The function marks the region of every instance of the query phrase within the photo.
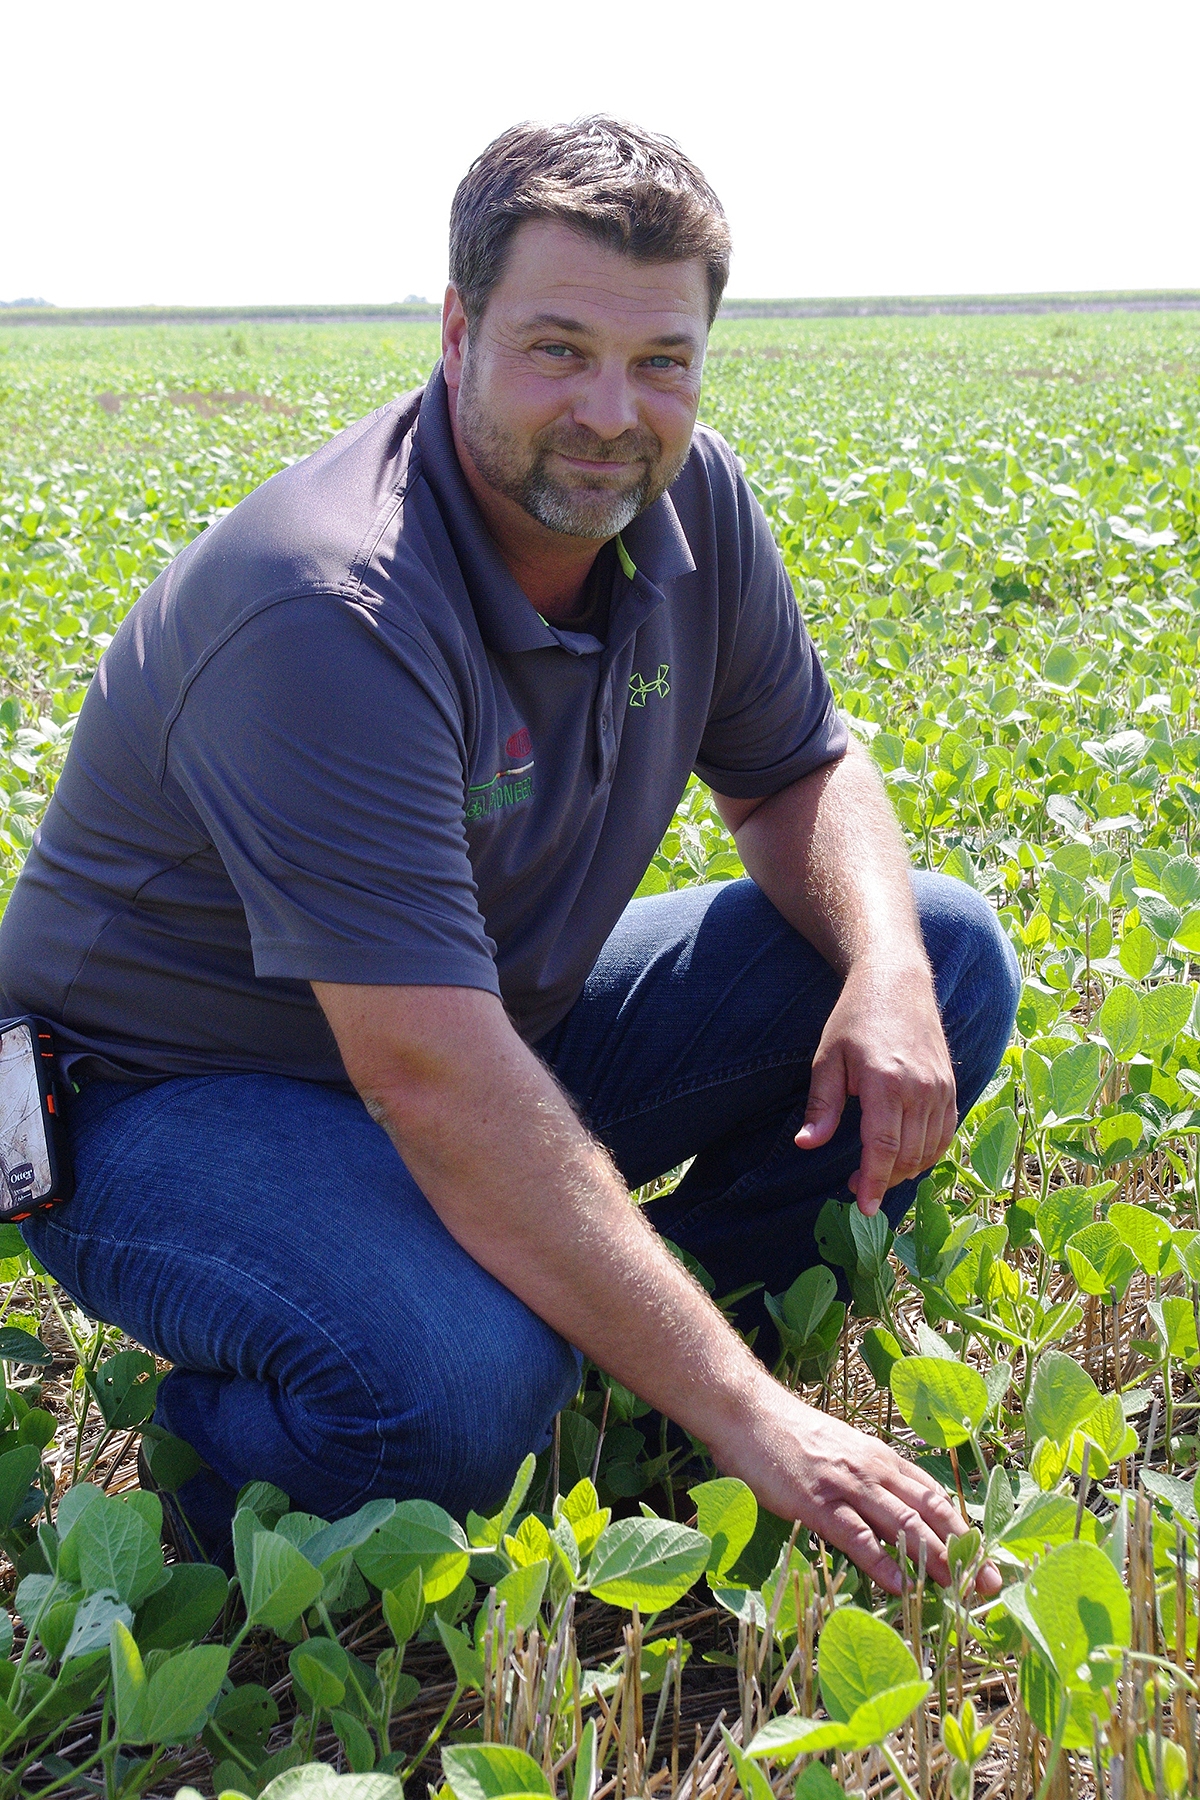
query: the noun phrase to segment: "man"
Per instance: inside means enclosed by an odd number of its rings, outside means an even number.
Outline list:
[[[923,1538],[936,1577],[960,1518],[934,1481],[878,1443],[815,1411],[773,1382],[661,1241],[660,1232],[700,1258],[724,1290],[754,1280],[778,1291],[815,1257],[812,1222],[829,1193],[897,1218],[997,1064],[1012,1026],[1016,965],[986,905],[959,883],[911,872],[880,783],[841,725],[765,523],[726,444],[695,424],[706,338],[728,271],[727,223],[700,172],[668,141],[598,117],[561,128],[515,127],[482,153],[455,196],[441,363],[423,392],[389,405],[268,483],[185,551],[132,609],[88,694],[66,767],[0,933],[0,974],[9,1004],[55,1021],[71,1080],[77,1196],[24,1228],[35,1253],[81,1303],[173,1362],[157,1416],[209,1465],[182,1496],[207,1545],[219,1548],[237,1487],[263,1477],[326,1517],[384,1493],[485,1508],[578,1388],[580,1351],[699,1438],[777,1514],[802,1519],[893,1591],[899,1578],[884,1545]],[[751,878],[629,903],[693,769],[709,784]],[[626,1189],[696,1158],[674,1193],[637,1212]]]

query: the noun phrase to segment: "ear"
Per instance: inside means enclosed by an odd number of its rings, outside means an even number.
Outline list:
[[[463,364],[467,350],[468,328],[466,314],[456,287],[452,283],[447,287],[443,305],[442,339],[443,373],[448,387],[456,393],[461,381]]]

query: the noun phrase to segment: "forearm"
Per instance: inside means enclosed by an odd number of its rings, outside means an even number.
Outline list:
[[[720,1468],[747,1481],[762,1503],[781,1517],[799,1519],[845,1550],[889,1590],[898,1592],[900,1576],[879,1545],[905,1531],[910,1548],[923,1538],[934,1575],[947,1579],[946,1542],[961,1523],[933,1480],[836,1420],[826,1419],[775,1382],[637,1211],[605,1151],[586,1132],[548,1071],[520,1041],[495,997],[469,989],[314,986],[354,1084],[453,1237],[488,1271],[601,1367],[707,1444]]]
[[[727,800],[716,803],[736,828],[735,837],[744,867],[783,915],[842,974],[867,957],[928,970],[909,879],[909,859],[890,804],[870,759],[853,741],[841,761],[821,768],[757,805],[741,822]]]
[[[732,1437],[768,1377],[696,1283],[641,1217],[606,1152],[585,1131],[551,1075],[514,1032],[497,1000],[473,990],[406,990],[406,1043],[403,1056],[372,1040],[370,1025],[342,1016],[350,990],[317,989],[341,1042],[360,1045],[360,1064],[348,1069],[369,1109],[390,1134],[406,1166],[453,1236],[472,1257],[585,1354],[644,1399],[714,1446]],[[427,1026],[421,1023],[422,993],[433,996]]]

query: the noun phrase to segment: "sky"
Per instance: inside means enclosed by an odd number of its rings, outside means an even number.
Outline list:
[[[854,0],[724,0],[593,0],[591,7],[524,0],[344,0],[318,9],[307,0],[85,0],[0,0],[0,60],[6,67],[0,122],[0,300],[39,295],[59,305],[336,303],[442,296],[449,200],[471,157],[511,122],[608,111],[673,135],[703,168],[728,210],[735,246],[730,295],[772,297],[1200,287],[1196,69],[1200,66],[1199,0]]]

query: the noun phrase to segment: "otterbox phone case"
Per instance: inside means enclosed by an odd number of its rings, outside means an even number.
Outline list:
[[[43,1021],[27,1016],[0,1021],[0,1221],[13,1222],[26,1218],[35,1210],[52,1206],[71,1198],[73,1183],[65,1133],[55,1093],[55,1051],[50,1027]]]

